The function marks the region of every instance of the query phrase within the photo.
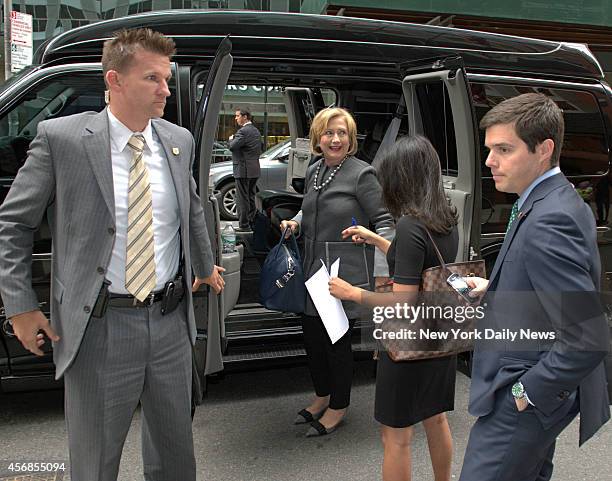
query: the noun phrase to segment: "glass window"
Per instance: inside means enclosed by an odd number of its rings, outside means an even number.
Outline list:
[[[253,122],[262,134],[262,144],[265,150],[289,138],[289,130],[287,114],[283,93],[283,86],[264,86],[241,84],[228,84],[225,88],[219,119],[218,129],[213,156],[213,162],[231,159],[231,153],[227,148],[228,137],[236,132],[237,128],[235,117],[236,110],[242,108],[250,110],[253,116]],[[335,103],[336,93],[329,89],[316,89],[320,91],[325,105],[331,105]],[[197,84],[196,99],[200,100],[203,89],[203,84]]]
[[[104,84],[101,72],[81,73],[73,72],[64,76],[57,77],[39,84],[23,96],[14,107],[0,119],[0,177],[13,177],[25,160],[29,144],[36,134],[38,125],[43,120],[65,116],[87,111],[100,111],[105,107],[104,98]],[[171,95],[168,99],[164,118],[177,124],[176,89],[174,77],[170,85]]]
[[[565,126],[565,136],[560,161],[560,168],[574,185],[577,191],[592,208],[599,225],[607,225],[609,197],[608,166],[609,159],[605,128],[602,115],[594,95],[588,92],[566,89],[556,89],[506,84],[489,84],[473,82],[471,88],[476,115],[478,123],[491,108],[504,100],[524,93],[535,92],[543,93],[552,98],[563,111]],[[484,146],[485,132],[479,129],[482,158],[481,163],[482,187],[482,233],[496,233],[505,232],[511,208],[517,196],[496,191],[490,170],[485,164],[488,151]]]
[[[457,151],[454,120],[448,91],[442,80],[415,84],[416,97],[418,101],[420,119],[423,135],[429,139],[436,150],[440,159],[443,176],[458,176],[458,168]]]
[[[29,144],[36,134],[38,124],[43,120],[59,117],[90,110],[98,111],[104,109],[104,101],[103,96],[104,86],[100,73],[92,75],[83,75],[75,74],[70,76],[60,77],[40,84],[33,90],[25,94],[13,109],[0,119],[0,149],[1,154],[0,176],[5,177],[15,175],[25,160]]]
[[[343,90],[341,94],[342,102],[345,102],[344,106],[352,113],[357,125],[358,149],[356,156],[366,162],[371,163],[374,159],[386,132],[396,112],[400,99],[401,91],[392,84],[379,84],[375,86],[371,84],[361,84],[350,90]],[[399,137],[407,133],[407,116],[404,115],[398,136]],[[325,105],[330,105],[326,100]]]
[[[25,161],[30,142],[36,134],[38,125],[41,121],[90,110],[101,110],[104,105],[103,93],[104,87],[100,73],[90,74],[71,73],[65,76],[56,78],[37,85],[25,94],[12,109],[0,118],[0,176],[4,181],[0,193],[0,202],[4,201],[12,179]],[[34,253],[49,253],[51,249],[50,229],[45,215],[34,237]],[[48,276],[49,262],[35,261],[32,266],[34,279],[44,281]]]

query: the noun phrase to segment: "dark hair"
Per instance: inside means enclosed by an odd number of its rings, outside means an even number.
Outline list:
[[[246,117],[248,121],[252,121],[252,116],[251,111],[245,108],[238,108],[234,111],[237,112],[239,112],[241,116],[246,116]]]
[[[102,63],[104,76],[110,70],[114,70],[120,72],[124,71],[132,60],[137,49],[141,48],[149,52],[162,55],[171,58],[176,52],[174,40],[148,28],[138,28],[136,29],[125,29],[114,33],[114,37],[106,41],[103,46]]]
[[[396,218],[407,215],[417,218],[431,231],[441,234],[449,234],[457,222],[457,215],[456,208],[450,205],[443,188],[440,160],[436,151],[428,139],[422,136],[405,136],[398,140],[393,147],[384,155],[378,170],[378,176],[383,192],[383,200],[390,213]]]
[[[562,111],[555,102],[544,94],[536,93],[527,93],[505,100],[498,104],[485,114],[480,123],[481,130],[500,124],[513,124],[517,135],[528,147],[533,154],[537,145],[548,139],[554,140],[554,148],[550,161],[551,167],[557,166],[559,163],[564,134],[564,121]]]

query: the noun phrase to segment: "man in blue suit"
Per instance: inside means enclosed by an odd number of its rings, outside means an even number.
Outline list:
[[[481,121],[481,128],[486,130],[485,144],[490,150],[486,163],[491,170],[497,190],[520,195],[512,210],[506,236],[489,280],[477,279],[470,281],[474,295],[486,294],[482,302],[488,309],[481,332],[485,340],[478,342],[474,354],[469,412],[478,418],[471,430],[460,481],[545,481],[551,479],[556,436],[580,413],[580,445],[588,439],[611,417],[603,361],[609,345],[607,324],[598,298],[600,270],[595,221],[591,210],[560,171],[559,161],[564,131],[563,115],[557,105],[545,95],[530,93],[506,100],[489,111]],[[498,340],[487,341],[485,330],[498,335]],[[518,334],[513,340],[506,334],[511,332]],[[531,333],[536,339],[527,340]]]

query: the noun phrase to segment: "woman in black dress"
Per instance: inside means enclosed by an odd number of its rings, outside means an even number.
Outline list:
[[[427,233],[428,229],[446,262],[453,262],[457,253],[458,239],[456,210],[449,205],[443,189],[439,157],[431,144],[425,137],[403,137],[386,156],[380,166],[378,175],[382,186],[384,204],[397,219],[395,238],[392,243],[361,226],[349,227],[342,232],[344,237],[352,236],[353,242],[373,244],[387,254],[390,274],[393,278],[393,293],[373,293],[351,285],[339,278],[330,280],[330,291],[335,297],[368,305],[394,305],[400,296],[402,301],[415,303],[423,270],[440,264]],[[451,477],[452,439],[445,412],[454,410],[456,356],[408,362],[393,362],[386,353],[381,351],[377,367],[375,417],[382,425],[382,439],[384,447],[383,481],[406,481],[411,479],[411,442],[414,423],[423,422],[436,481],[449,481]]]

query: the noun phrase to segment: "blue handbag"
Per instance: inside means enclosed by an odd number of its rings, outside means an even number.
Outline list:
[[[268,309],[286,312],[301,313],[305,310],[306,290],[302,264],[294,234],[288,227],[281,236],[279,243],[270,250],[263,264],[260,276],[260,298],[262,305]],[[289,238],[285,237],[288,230],[292,233]]]

